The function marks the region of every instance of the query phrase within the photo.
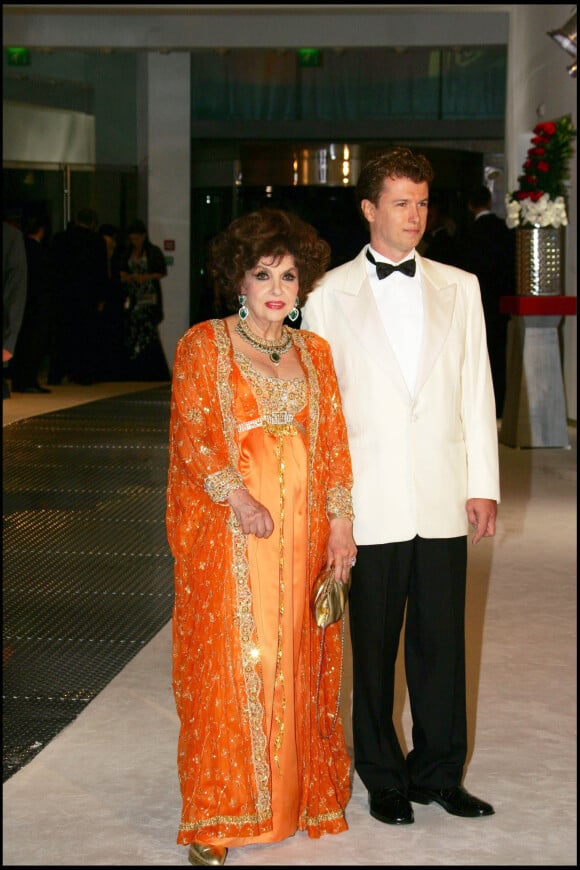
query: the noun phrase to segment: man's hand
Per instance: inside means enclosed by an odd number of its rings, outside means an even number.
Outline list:
[[[475,544],[484,537],[490,537],[494,536],[496,529],[497,502],[491,499],[473,498],[466,501],[466,508],[468,519],[470,523],[476,531],[471,542]]]

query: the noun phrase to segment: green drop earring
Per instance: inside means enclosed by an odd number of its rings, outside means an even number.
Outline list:
[[[299,299],[300,298],[296,297],[294,308],[289,312],[288,317],[290,321],[295,322],[299,316]]]
[[[239,295],[239,301],[240,307],[238,313],[240,320],[245,321],[249,314],[248,308],[246,306],[246,295]]]

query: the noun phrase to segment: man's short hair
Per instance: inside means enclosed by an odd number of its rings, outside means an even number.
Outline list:
[[[434,170],[428,159],[423,154],[415,154],[408,147],[398,146],[369,158],[362,167],[356,186],[356,197],[359,208],[365,198],[377,206],[385,178],[407,178],[416,183],[426,182],[430,185],[434,176]]]
[[[467,205],[476,208],[489,208],[491,205],[492,195],[490,189],[484,185],[478,185],[470,190],[468,194]]]

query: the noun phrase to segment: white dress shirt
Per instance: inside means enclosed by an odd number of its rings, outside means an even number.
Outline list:
[[[414,393],[423,336],[423,321],[424,317],[421,280],[418,269],[412,278],[398,271],[381,280],[377,277],[375,265],[367,259],[366,264],[372,290],[375,297],[384,327],[401,369],[411,397]],[[369,248],[377,262],[384,262],[399,265],[376,252],[369,244]],[[415,254],[413,250],[407,259],[412,259]]]

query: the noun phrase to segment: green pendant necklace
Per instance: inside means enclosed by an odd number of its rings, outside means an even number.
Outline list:
[[[281,360],[281,356],[289,350],[292,345],[292,330],[288,327],[284,325],[282,328],[282,336],[278,339],[269,340],[258,337],[251,331],[245,321],[239,320],[235,328],[238,335],[247,343],[262,353],[267,354],[269,358],[275,366],[278,366]]]

